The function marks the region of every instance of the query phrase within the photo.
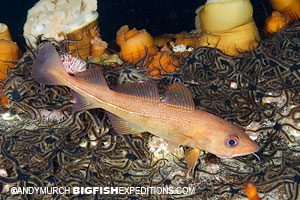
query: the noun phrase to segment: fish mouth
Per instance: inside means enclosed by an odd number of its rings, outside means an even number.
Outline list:
[[[218,155],[216,154],[217,157],[222,158],[231,158],[235,157],[244,156],[256,153],[258,150],[259,152],[260,147],[257,145],[254,150],[250,151],[246,153],[239,154],[227,155]]]
[[[250,153],[241,154],[227,155],[216,155],[217,157],[227,159],[236,157],[249,155],[256,152],[252,152]]]
[[[227,155],[228,156],[224,155],[215,155],[218,157],[224,159],[232,158],[237,156],[239,155],[229,155],[231,156]]]

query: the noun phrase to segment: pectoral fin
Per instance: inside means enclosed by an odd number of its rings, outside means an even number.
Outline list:
[[[169,142],[168,140],[168,148],[170,152],[175,152],[177,148],[179,148],[180,145],[179,145],[175,143]]]
[[[108,89],[108,86],[104,77],[101,70],[99,69],[89,69],[89,70],[82,72],[76,74],[74,78],[76,79],[78,84],[88,84],[91,88],[92,90],[96,88],[98,90]],[[79,111],[97,108],[101,107],[100,106],[90,101],[87,96],[82,96],[82,95],[75,92],[76,91],[71,90],[71,95],[75,98],[75,102],[73,106],[73,113]]]
[[[112,126],[113,129],[118,133],[123,135],[130,134],[139,134],[146,131],[144,131],[138,127],[116,116],[110,113],[108,113],[108,116],[111,122]]]
[[[185,158],[187,166],[188,171],[188,175],[191,171],[192,174],[197,163],[199,155],[200,155],[200,150],[195,148],[193,149],[187,150],[185,153]]]

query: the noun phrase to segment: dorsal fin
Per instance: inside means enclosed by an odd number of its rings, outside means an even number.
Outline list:
[[[150,82],[136,83],[127,83],[120,85],[116,87],[116,91],[141,99],[155,102],[159,102],[160,100],[158,89],[155,83],[148,81]]]
[[[174,83],[168,87],[168,89],[165,93],[165,95],[164,102],[171,105],[176,107],[181,108],[188,110],[194,110],[195,108],[195,106],[193,100],[192,95],[189,89],[188,89],[182,84],[178,83]]]
[[[75,76],[77,80],[89,83],[95,86],[95,87],[108,88],[106,81],[104,77],[101,69],[89,69],[86,71],[77,73]]]

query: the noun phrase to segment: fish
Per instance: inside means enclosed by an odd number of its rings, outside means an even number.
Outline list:
[[[148,132],[154,135],[167,140],[170,146],[176,147],[183,146],[189,147],[185,154],[188,172],[193,171],[199,157],[201,150],[209,152],[221,158],[229,158],[251,154],[259,151],[259,146],[249,138],[242,128],[230,122],[203,110],[195,108],[191,92],[183,84],[175,83],[169,86],[162,100],[155,82],[148,81],[140,83],[128,83],[120,85],[114,90],[110,89],[106,82],[101,69],[92,68],[86,71],[71,75],[65,71],[61,59],[54,46],[50,43],[46,43],[39,51],[32,66],[32,75],[35,80],[41,84],[65,86],[69,87],[75,102],[73,105],[73,112],[97,108],[101,108],[107,111],[112,127],[119,134],[139,134],[144,132]]]

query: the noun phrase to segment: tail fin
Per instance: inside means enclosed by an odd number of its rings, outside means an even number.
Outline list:
[[[68,73],[64,70],[63,65],[61,59],[54,46],[49,42],[50,43],[45,44],[39,51],[35,60],[33,64],[32,70],[32,74],[36,81],[37,81],[42,84],[49,85],[65,85],[65,79],[62,77],[66,77],[63,75],[68,75]]]

